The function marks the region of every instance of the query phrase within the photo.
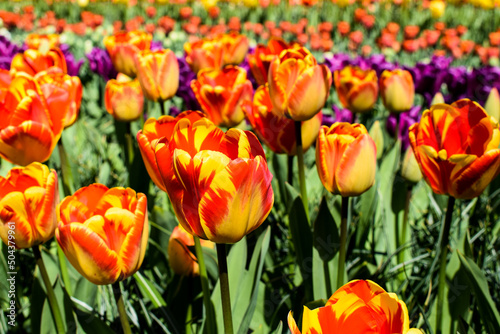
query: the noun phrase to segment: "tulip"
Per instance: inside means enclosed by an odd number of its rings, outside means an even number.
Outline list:
[[[176,215],[181,225],[189,233],[216,243],[235,243],[260,226],[272,208],[274,197],[271,185],[272,175],[267,166],[264,152],[257,138],[253,133],[234,128],[229,129],[226,134],[205,117],[191,122],[190,117],[184,115],[176,124],[170,139],[166,137],[159,138],[153,147],[156,166],[172,203]]]
[[[334,72],[334,82],[340,101],[345,108],[357,113],[365,113],[371,110],[377,100],[378,94],[377,76],[375,70],[363,70],[358,67],[345,66],[342,70],[338,70]]]
[[[51,239],[54,235],[57,224],[55,209],[58,202],[58,190],[57,173],[44,165],[35,162],[25,167],[17,167],[10,170],[5,178],[0,175],[0,237],[5,244],[14,246],[18,249],[30,248],[46,242]]]
[[[413,125],[409,131],[410,143],[425,180],[436,194],[444,194],[461,199],[471,199],[480,195],[486,187],[500,172],[500,133],[497,121],[489,116],[483,108],[476,103],[465,98],[450,105],[444,104],[434,105],[423,113],[420,122]]]
[[[216,40],[203,39],[193,43],[187,42],[184,45],[185,57],[186,61],[193,72],[197,73],[201,70],[206,68],[219,69],[222,67],[224,58],[223,51],[223,47],[220,42]]]
[[[414,154],[413,150],[410,146],[406,151],[404,155],[402,164],[401,169],[401,175],[403,178],[411,183],[415,183],[419,182],[422,178],[422,174],[420,170],[419,166]]]
[[[168,50],[148,51],[150,50],[141,51],[136,54],[136,62],[138,78],[143,91],[146,98],[153,101],[164,101],[169,99],[175,95],[179,86],[179,65],[176,57],[173,51],[166,49]]]
[[[445,12],[446,6],[445,2],[442,0],[431,0],[429,4],[429,8],[431,13],[431,17],[435,19],[437,19],[443,16],[444,12]]]
[[[243,107],[246,117],[259,138],[263,142],[275,153],[285,153],[290,156],[297,155],[296,148],[295,128],[294,121],[283,116],[278,116],[272,112],[272,104],[270,99],[268,86],[267,84],[259,87],[255,93],[253,103],[249,101],[244,102]],[[303,148],[305,152],[313,143],[316,139],[320,128],[323,116],[320,112],[309,120],[302,122],[301,129]]]
[[[168,257],[170,266],[175,273],[182,276],[200,276],[198,260],[188,247],[194,247],[195,243],[192,235],[188,233],[180,226],[176,226],[172,232],[169,240],[168,249]],[[201,240],[201,244],[205,247],[214,249],[214,245],[212,242],[205,240]]]
[[[392,333],[413,334],[422,333],[419,329],[409,329],[409,317],[406,304],[393,293],[388,293],[377,284],[369,280],[354,280],[344,285],[334,293],[323,307],[311,310],[305,306],[302,321],[302,333],[338,333],[361,334]],[[292,334],[301,334],[291,311],[288,316],[288,324]]]
[[[430,105],[432,106],[438,104],[445,104],[444,97],[441,92],[437,92],[434,96],[432,100],[431,101]]]
[[[66,91],[63,86],[53,85],[45,85],[43,89],[36,79],[23,73],[17,73],[12,80],[4,99],[4,103],[0,105],[0,157],[19,165],[25,166],[35,161],[44,162],[49,158],[60,137],[65,124],[66,115],[70,106],[69,99],[70,92]]]
[[[329,128],[324,126],[320,129],[316,144],[316,164],[321,181],[327,190],[334,194],[339,194],[344,197],[353,196],[357,196],[365,192],[374,184],[375,178],[377,151],[375,143],[368,133],[363,124],[335,123]]]
[[[46,70],[54,66],[60,68],[63,73],[67,73],[67,64],[64,55],[61,50],[57,48],[54,48],[45,53],[38,50],[29,49],[22,53],[15,55],[11,63],[11,73],[13,76],[17,72],[24,72],[32,77],[39,72]]]
[[[412,76],[408,71],[400,69],[396,69],[391,71],[385,70],[380,77],[379,83],[382,100],[386,108],[393,113],[400,113],[409,110],[413,105],[415,89]]]
[[[9,71],[5,69],[0,69],[0,104],[3,103],[11,82],[12,78]]]
[[[248,51],[249,47],[249,43],[248,38],[244,35],[234,32],[229,32],[231,33],[220,35],[218,38],[222,46],[223,50],[223,61],[224,65],[238,65],[243,62]]]
[[[112,62],[116,70],[130,77],[135,77],[137,72],[134,57],[140,51],[145,50],[149,50],[151,45],[152,37],[151,35],[145,32],[137,31],[131,31],[129,32],[119,32],[111,36],[108,36],[104,38],[103,42],[110,56]]]
[[[57,214],[58,224],[56,232],[57,240],[68,260],[78,272],[92,283],[100,285],[115,283],[133,275],[140,267],[144,258],[148,239],[149,229],[147,213],[147,200],[145,195],[128,188],[109,188],[100,184],[94,184],[80,189],[74,195],[66,197],[57,207]]]
[[[369,131],[370,136],[374,141],[376,145],[377,153],[377,159],[381,159],[384,147],[384,137],[382,129],[379,120],[376,120],[373,124]]]
[[[273,112],[280,115],[284,115],[296,121],[305,121],[312,118],[318,113],[325,103],[328,96],[332,81],[331,73],[325,64],[318,65],[313,55],[305,48],[297,48],[284,50],[270,65],[268,77],[270,97],[273,105]]]
[[[41,50],[45,49],[50,49],[59,47],[59,34],[42,34],[30,33],[26,38],[25,42],[28,48],[31,49],[43,51]]]
[[[244,113],[241,105],[243,101],[251,99],[253,91],[251,82],[247,79],[245,70],[241,68],[233,66],[227,66],[223,69],[206,69],[199,72],[196,80],[191,81],[191,87],[194,92],[197,99],[205,113],[211,121],[220,126],[231,127],[238,125],[244,118]]]
[[[500,96],[498,91],[496,87],[493,87],[490,92],[488,96],[487,100],[485,104],[485,109],[488,114],[493,117],[498,121],[500,120]]]
[[[117,79],[112,79],[107,82],[105,89],[105,107],[109,114],[111,114],[116,120],[124,122],[130,122],[138,119],[141,115],[143,111],[144,96],[138,79],[133,80],[120,73]]]
[[[264,85],[268,80],[268,73],[269,67],[275,56],[277,56],[284,50],[290,47],[284,40],[277,38],[271,38],[268,42],[267,46],[261,45],[263,44],[258,44],[253,54],[249,54],[247,58],[253,76],[256,80],[259,85]]]

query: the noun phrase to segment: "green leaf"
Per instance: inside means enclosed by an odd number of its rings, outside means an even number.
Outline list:
[[[155,308],[165,307],[167,305],[165,301],[162,296],[153,284],[139,272],[136,272],[133,277],[138,285],[141,292],[142,296],[146,296],[152,303]]]
[[[280,322],[276,329],[272,332],[269,334],[281,334],[283,330],[283,324],[280,320]]]
[[[336,223],[328,207],[328,203],[325,196],[323,198],[320,205],[319,213],[313,225],[313,244],[319,254],[320,258],[324,261],[331,261],[339,250],[340,242],[339,231]]]
[[[473,260],[465,257],[460,253],[458,253],[459,259],[469,281],[469,285],[477,300],[481,318],[484,325],[488,330],[489,333],[500,333],[500,315],[496,306],[490,294],[486,278],[481,270]]]

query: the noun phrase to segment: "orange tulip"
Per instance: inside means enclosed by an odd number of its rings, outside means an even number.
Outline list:
[[[253,54],[248,54],[248,62],[253,76],[256,80],[259,85],[264,85],[268,80],[268,73],[269,67],[275,56],[278,56],[283,50],[287,49],[291,46],[283,40],[279,38],[270,38],[266,47],[262,44],[258,44]]]
[[[146,98],[153,101],[164,101],[169,99],[174,96],[177,91],[179,84],[179,67],[177,59],[173,51],[168,49],[166,50],[153,51],[147,50],[138,52],[136,55],[136,62],[138,78],[143,91]]]
[[[233,128],[224,133],[207,118],[202,118],[192,122],[188,117],[184,117],[177,122],[170,140],[166,137],[160,138],[154,147],[155,162],[180,224],[190,233],[217,243],[234,243],[240,240],[247,234],[259,227],[268,215],[273,205],[274,197],[271,185],[272,175],[268,168],[263,149],[255,135],[251,132]]]
[[[105,107],[109,114],[111,114],[116,120],[124,122],[130,122],[138,119],[142,114],[143,110],[144,96],[138,79],[132,79],[120,73],[116,79],[112,79],[107,82],[105,89]]]
[[[148,240],[149,229],[147,211],[147,199],[145,195],[128,188],[109,188],[100,184],[94,184],[80,189],[73,195],[67,197],[57,206],[57,214],[58,224],[56,232],[57,240],[68,260],[79,273],[91,282],[98,285],[109,284],[123,280],[132,275],[139,269],[144,258]]]
[[[51,239],[54,235],[57,224],[55,209],[58,199],[58,190],[57,173],[44,165],[35,162],[25,167],[19,167],[11,169],[5,178],[0,175],[0,237],[6,245],[14,246],[18,249],[29,248],[46,242]]]
[[[483,108],[476,103],[464,98],[450,105],[437,103],[423,113],[420,122],[411,126],[409,132],[410,143],[414,151],[415,157],[426,181],[435,193],[444,194],[461,199],[471,199],[480,195],[486,187],[500,172],[500,133],[497,121],[489,116]]]
[[[61,50],[57,48],[54,48],[45,53],[38,50],[29,49],[22,53],[15,55],[11,63],[11,74],[13,75],[17,72],[24,72],[29,75],[33,76],[39,72],[46,70],[54,66],[60,68],[65,73],[67,73],[67,67],[65,58]]]
[[[59,34],[42,34],[30,33],[26,38],[25,42],[28,48],[37,50],[40,49],[50,49],[59,47]]]
[[[43,162],[49,158],[56,144],[60,137],[65,124],[65,118],[70,106],[69,99],[70,93],[64,87],[56,85],[44,85],[43,89],[38,81],[24,73],[17,73],[13,78],[2,104],[0,104],[0,157],[16,164],[24,166],[36,161]],[[38,77],[44,77],[43,73]]]
[[[41,89],[45,96],[50,96],[54,92],[64,90],[69,94],[62,96],[66,97],[67,112],[64,121],[64,127],[68,127],[75,123],[78,116],[81,103],[83,90],[79,77],[75,76],[70,76],[66,74],[59,68],[55,67],[51,67],[48,70],[40,72],[35,76],[35,80],[39,83]]]
[[[332,81],[331,73],[325,64],[318,65],[316,60],[312,54],[304,47],[296,47],[284,51],[271,63],[268,76],[269,88],[269,92],[273,107],[273,112],[290,118],[296,121],[305,121],[311,118],[320,111],[325,103],[328,96]]]
[[[191,81],[191,87],[195,95],[203,110],[211,121],[218,125],[229,127],[238,125],[244,118],[244,113],[242,107],[242,102],[251,99],[253,91],[251,82],[246,77],[246,71],[241,68],[233,66],[227,66],[223,69],[205,69],[199,72],[196,80]]]
[[[137,71],[134,58],[139,51],[145,50],[149,50],[151,45],[152,37],[151,35],[145,32],[137,31],[131,31],[129,32],[118,32],[111,36],[108,36],[104,38],[103,42],[109,54],[113,64],[116,70],[130,77],[135,77]]]
[[[396,69],[391,71],[385,69],[379,80],[380,91],[383,102],[385,106],[390,112],[397,113],[408,111],[413,105],[415,89],[413,79],[409,71],[400,69]]]
[[[311,310],[305,306],[302,321],[302,334],[325,333],[373,334],[386,333],[416,334],[422,332],[417,329],[410,329],[408,311],[405,303],[399,299],[394,293],[388,293],[374,282],[367,280],[354,280],[344,285],[334,293],[323,307]],[[291,311],[288,316],[288,324],[292,334],[301,334]]]
[[[4,102],[5,97],[9,88],[12,78],[10,74],[9,70],[4,69],[0,69],[0,104]]]
[[[197,73],[201,70],[206,68],[213,69],[219,69],[222,67],[224,59],[224,53],[222,44],[218,40],[203,39],[192,43],[188,42],[184,44],[185,57],[186,61],[193,72]]]
[[[243,62],[248,51],[249,47],[249,42],[246,36],[233,31],[227,34],[223,34],[218,37],[223,49],[223,61],[224,65],[238,65]]]
[[[278,116],[272,112],[272,105],[269,93],[268,84],[259,87],[255,93],[253,103],[249,101],[244,102],[243,107],[246,117],[259,138],[263,142],[276,153],[285,153],[291,156],[296,155],[296,149],[295,128],[294,121],[283,116]],[[316,139],[321,125],[323,114],[320,112],[309,120],[302,122],[301,128],[302,136],[302,143],[304,151],[308,149]]]
[[[168,253],[169,262],[170,266],[175,273],[182,276],[199,276],[199,269],[198,260],[195,254],[193,254],[189,248],[194,246],[194,240],[192,235],[188,233],[180,226],[176,226],[172,232],[169,241],[167,254]],[[214,248],[214,245],[212,242],[205,240],[200,240],[202,247]]]
[[[327,190],[334,194],[339,194],[345,197],[350,196],[357,196],[368,190],[374,183],[375,179],[376,165],[376,144],[369,135],[363,124],[335,123],[329,128],[324,126],[320,129],[316,144],[316,164],[321,181]]]
[[[377,76],[375,70],[363,70],[358,67],[345,66],[342,70],[334,72],[334,81],[338,96],[343,106],[353,112],[362,113],[370,111],[373,107],[378,97],[378,93]]]

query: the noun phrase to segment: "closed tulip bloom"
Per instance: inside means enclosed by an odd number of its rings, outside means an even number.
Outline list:
[[[332,81],[331,73],[326,65],[318,65],[315,58],[307,49],[303,48],[298,48],[288,49],[282,52],[270,65],[268,77],[270,97],[273,105],[273,112],[279,115],[283,115],[296,121],[305,121],[310,119],[316,115],[324,105],[328,96]]]
[[[269,39],[267,46],[260,44],[257,45],[253,54],[249,54],[247,58],[253,76],[259,85],[265,85],[268,81],[268,71],[271,63],[274,59],[276,55],[277,56],[284,50],[290,47],[285,41],[279,38],[273,37]]]
[[[405,112],[413,106],[415,91],[413,79],[409,71],[400,69],[396,69],[391,71],[385,70],[382,74],[379,81],[380,91],[383,103],[390,112],[397,113]]]
[[[220,35],[218,39],[222,45],[223,49],[223,61],[224,65],[238,65],[243,62],[248,51],[249,47],[249,42],[246,36],[233,31],[229,33]]]
[[[116,79],[112,79],[107,82],[105,89],[105,107],[109,114],[111,114],[116,120],[124,122],[130,122],[138,119],[142,114],[143,110],[144,96],[138,79],[132,79],[120,73]]]
[[[64,55],[61,50],[57,48],[53,48],[46,52],[42,52],[38,50],[29,49],[22,53],[15,55],[11,63],[11,73],[13,76],[17,72],[23,72],[31,76],[33,76],[39,72],[46,70],[54,66],[60,68],[65,73],[67,73],[67,64]]]
[[[63,90],[67,92],[67,101],[66,99],[67,111],[64,120],[64,128],[68,127],[74,124],[79,114],[83,91],[81,82],[79,77],[66,75],[60,68],[52,67],[47,70],[39,73],[35,76],[35,80],[37,80],[44,95],[49,96],[51,92]]]
[[[335,123],[329,128],[324,126],[320,129],[316,144],[316,164],[321,181],[327,190],[334,194],[339,194],[345,197],[350,196],[356,196],[360,195],[366,191],[374,184],[376,167],[376,144],[367,132],[363,124]]]
[[[213,69],[219,69],[222,67],[224,59],[222,44],[218,40],[203,39],[192,43],[188,42],[184,44],[185,57],[186,61],[193,72],[197,73],[201,70],[206,68]]]
[[[137,72],[134,56],[140,51],[145,50],[149,50],[151,45],[152,37],[150,34],[140,31],[131,31],[129,32],[119,32],[111,36],[105,37],[103,41],[106,48],[110,56],[112,63],[117,71],[131,77],[135,77]]]
[[[136,58],[137,72],[138,78],[144,94],[147,99],[154,101],[164,101],[169,99],[175,95],[179,86],[179,65],[176,57],[173,51],[166,49],[168,50],[149,51],[151,50],[142,51],[137,53]]]
[[[58,202],[58,190],[57,173],[44,165],[35,162],[25,167],[18,167],[11,169],[5,178],[0,175],[0,237],[5,244],[14,246],[18,249],[29,248],[46,242],[51,239],[54,235],[57,224],[55,208]],[[9,239],[10,234],[15,237]],[[8,231],[14,231],[13,235]]]
[[[46,48],[48,49],[55,48],[59,48],[59,34],[42,34],[30,33],[26,38],[25,42],[28,48],[37,50],[38,49],[42,49]]]
[[[422,178],[422,174],[414,154],[413,150],[410,146],[406,151],[404,155],[403,161],[401,167],[401,175],[403,178],[411,183],[415,183],[419,182]]]
[[[433,0],[429,2],[429,7],[431,14],[432,18],[437,19],[443,16],[444,13],[446,8],[446,4],[445,4],[444,0]]]
[[[233,128],[224,133],[207,118],[202,118],[192,123],[185,118],[177,124],[170,142],[160,139],[155,148],[156,162],[179,222],[189,233],[216,243],[235,243],[260,226],[268,215],[274,202],[274,197],[271,185],[272,175],[268,168],[263,149],[256,136],[251,132]]]
[[[500,121],[500,96],[498,91],[496,87],[493,87],[490,92],[488,96],[487,100],[485,104],[485,109],[488,114],[493,117],[498,121]]]
[[[259,138],[263,142],[275,153],[285,153],[290,156],[296,155],[295,125],[293,120],[276,114],[272,112],[272,105],[267,84],[259,87],[255,93],[253,103],[249,101],[244,102],[243,107],[246,117]],[[309,120],[302,122],[301,128],[303,148],[305,152],[313,143],[316,139],[322,122],[323,114],[320,112]]]
[[[373,107],[378,97],[378,91],[377,76],[375,70],[363,70],[358,67],[347,66],[342,69],[334,72],[334,83],[340,101],[345,108],[357,113],[364,113],[370,111]]]
[[[334,293],[323,307],[311,310],[305,305],[302,320],[302,334],[325,333],[376,334],[384,333],[423,334],[419,329],[409,329],[409,317],[406,305],[403,301],[399,300],[396,294],[387,292],[374,282],[367,280],[354,280],[344,285]],[[301,334],[291,312],[290,311],[288,318],[288,324],[292,334]]]
[[[175,129],[184,124],[189,124],[206,117],[201,111],[184,111],[176,117],[174,117],[167,115],[160,117],[158,120],[154,118],[149,118],[145,123],[143,129],[138,131],[136,138],[137,138],[139,148],[148,173],[153,181],[161,190],[166,191],[166,188],[161,174],[156,163],[155,150],[156,146],[160,140],[167,145],[171,141]]]
[[[410,127],[409,133],[410,143],[425,180],[436,194],[444,194],[461,199],[471,199],[480,195],[486,187],[500,172],[500,133],[498,123],[495,119],[490,117],[480,105],[467,99],[462,99],[450,105],[444,104],[436,104],[422,114],[421,120]]]
[[[42,89],[38,81],[24,73],[17,73],[12,80],[3,102],[0,106],[0,157],[19,165],[25,166],[33,162],[42,162],[47,161],[60,137],[65,124],[65,119],[70,105],[68,101],[70,93],[62,87],[55,85]]]
[[[221,70],[217,69],[206,69],[199,72],[196,80],[191,81],[191,87],[195,94],[196,98],[209,119],[217,125],[228,127],[232,127],[238,125],[244,118],[244,113],[242,107],[242,102],[252,98],[253,90],[251,82],[247,79],[245,70],[235,66],[228,66]]]
[[[148,241],[149,229],[147,213],[147,200],[145,195],[128,188],[109,188],[100,184],[94,184],[77,190],[72,196],[66,197],[57,207],[58,226],[56,232],[57,240],[68,260],[79,273],[91,282],[99,285],[110,284],[123,280],[132,275],[139,269],[143,261]]]
[[[181,226],[176,226],[173,230],[169,240],[168,248],[167,252],[170,266],[175,273],[182,276],[199,276],[199,268],[197,256],[187,247],[194,247],[195,244],[193,236],[185,231]],[[202,247],[214,248],[214,244],[212,242],[205,240],[200,240]]]

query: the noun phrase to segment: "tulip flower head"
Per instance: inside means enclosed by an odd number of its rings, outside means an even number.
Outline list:
[[[219,69],[222,67],[224,59],[224,50],[222,45],[219,40],[203,39],[192,43],[188,42],[184,44],[185,57],[186,61],[193,72],[197,73],[201,70],[206,68]]]
[[[249,47],[249,43],[248,38],[244,35],[240,34],[236,32],[229,32],[231,33],[219,35],[218,39],[223,47],[223,61],[224,65],[238,65],[243,62],[248,51]]]
[[[304,47],[284,50],[270,65],[268,77],[270,97],[273,105],[273,112],[290,118],[296,121],[305,121],[315,116],[321,109],[325,103],[328,96],[332,81],[331,71],[324,64],[318,65],[313,55]]]
[[[143,91],[146,98],[153,101],[164,101],[169,99],[175,95],[179,86],[179,65],[176,57],[173,51],[168,49],[166,50],[151,51],[149,50],[141,51],[136,54],[136,62],[138,78]]]
[[[377,76],[375,70],[363,70],[358,67],[347,66],[340,70],[334,71],[334,83],[340,101],[344,107],[356,113],[366,113],[372,109],[378,97],[378,91]]]
[[[327,190],[334,194],[339,194],[344,197],[351,196],[357,196],[368,190],[375,182],[376,160],[377,156],[375,143],[368,133],[363,124],[335,123],[329,128],[324,126],[320,129],[316,144],[316,164],[321,181]]]
[[[55,209],[59,199],[58,192],[57,173],[44,165],[35,162],[25,167],[18,167],[11,169],[5,178],[0,175],[0,237],[5,244],[14,246],[18,249],[29,248],[46,242],[51,239],[54,235],[57,224]],[[8,240],[15,241],[9,244]],[[15,238],[9,238],[9,234]]]
[[[130,122],[136,120],[141,116],[143,109],[144,96],[138,79],[132,79],[120,73],[116,79],[112,79],[107,82],[105,89],[105,105],[106,109],[116,120],[124,122]]]
[[[415,89],[413,79],[409,71],[400,69],[396,69],[391,71],[385,70],[382,74],[379,81],[380,91],[383,103],[390,112],[399,113],[409,110],[413,105]]]
[[[462,99],[450,105],[444,104],[436,104],[422,114],[421,120],[410,127],[409,133],[410,143],[425,180],[436,194],[444,194],[461,199],[469,199],[479,196],[490,182],[500,173],[500,133],[498,123],[494,118],[490,117],[480,105],[467,99]]]
[[[117,71],[131,77],[135,77],[137,72],[135,61],[135,55],[140,51],[145,50],[149,50],[151,45],[152,37],[151,35],[145,32],[137,31],[132,31],[128,32],[119,32],[111,36],[108,36],[104,38],[103,42],[110,56],[112,63]]]
[[[382,333],[421,334],[421,330],[409,328],[409,317],[406,305],[393,293],[389,293],[372,281],[354,280],[344,285],[332,295],[324,307],[311,310],[305,306],[302,319],[302,334],[323,333],[376,334]],[[291,311],[288,316],[288,324],[292,334],[301,334]]]
[[[295,125],[293,120],[276,114],[272,112],[273,105],[270,99],[268,86],[267,84],[258,88],[255,93],[253,103],[249,101],[244,102],[243,107],[246,117],[259,138],[263,142],[276,153],[285,153],[290,156],[296,155]],[[316,139],[322,122],[323,114],[320,112],[309,120],[302,122],[301,128],[303,148],[305,152],[313,143]]]
[[[269,39],[267,46],[261,44],[257,45],[257,46],[253,54],[249,54],[247,58],[253,76],[256,80],[259,85],[264,85],[268,80],[268,71],[271,63],[274,59],[276,55],[277,57],[283,50],[287,49],[291,46],[281,39],[273,37]]]
[[[18,72],[23,72],[31,76],[33,76],[39,72],[46,70],[54,66],[60,68],[63,73],[67,73],[67,65],[63,52],[58,48],[54,48],[44,52],[37,50],[29,49],[22,53],[15,55],[11,63],[11,73],[13,76]]]
[[[128,188],[109,188],[100,184],[94,184],[80,189],[73,195],[67,197],[57,206],[58,227],[56,231],[57,240],[68,260],[79,273],[91,282],[98,285],[111,284],[131,276],[139,269],[143,261],[148,241],[149,229],[147,213],[147,200],[145,195]]]
[[[242,102],[252,98],[253,90],[251,82],[247,79],[245,70],[235,66],[227,66],[223,69],[205,69],[199,72],[196,80],[191,81],[191,86],[194,93],[203,110],[211,121],[220,126],[232,127],[237,125],[243,121],[244,117],[244,113],[242,107]]]
[[[29,49],[39,50],[55,48],[59,47],[59,34],[42,34],[30,33],[26,38],[25,43]]]

